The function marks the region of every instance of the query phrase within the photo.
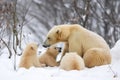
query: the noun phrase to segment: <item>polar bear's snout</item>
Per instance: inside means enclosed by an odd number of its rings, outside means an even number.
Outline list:
[[[46,48],[52,46],[48,44],[47,45],[47,40],[44,41],[42,46]]]

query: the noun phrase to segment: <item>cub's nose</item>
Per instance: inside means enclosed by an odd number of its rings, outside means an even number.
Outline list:
[[[59,52],[63,51],[62,50],[61,46],[59,49]]]
[[[55,47],[59,50],[57,51],[60,52],[62,51],[62,48],[60,47]]]

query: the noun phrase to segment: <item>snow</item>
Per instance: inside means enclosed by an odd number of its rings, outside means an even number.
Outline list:
[[[120,40],[116,42],[115,46],[111,49],[112,59],[112,63],[109,65],[98,66],[91,68],[86,68],[83,70],[78,71],[76,70],[67,71],[63,70],[58,67],[48,67],[40,68],[32,67],[29,69],[22,68],[18,68],[19,60],[20,60],[20,56],[17,56],[17,61],[16,66],[17,64],[17,68],[16,72],[13,68],[13,56],[12,59],[8,59],[8,57],[7,50],[3,52],[7,52],[3,54],[0,57],[0,79],[3,80],[120,80]],[[41,51],[44,51],[44,49],[41,49]]]

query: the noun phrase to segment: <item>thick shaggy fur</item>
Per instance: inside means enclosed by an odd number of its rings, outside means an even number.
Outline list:
[[[41,55],[40,54],[39,61],[41,63],[46,64],[46,66],[52,66],[50,67],[57,66],[58,66],[58,63],[56,62],[56,58],[59,52],[59,48],[58,48],[54,45],[50,46],[49,48],[47,48],[46,52]]]
[[[80,56],[75,52],[69,52],[71,53],[66,53],[65,56],[64,55],[60,63],[60,68],[66,70],[81,70],[85,68],[84,60],[83,60],[81,56]]]
[[[29,43],[31,44],[28,44],[24,50],[23,54],[22,54],[20,62],[19,67],[23,67],[27,69],[31,67],[32,66],[38,67],[42,67],[46,65],[39,63],[39,61],[37,55],[37,51],[38,47],[37,44],[33,43]]]
[[[43,46],[46,47],[47,47],[53,44],[60,42],[66,42],[65,47],[63,51],[63,55],[62,55],[63,57],[66,53],[66,51],[69,52],[76,52],[82,57],[83,57],[86,67],[91,67],[103,65],[112,63],[111,62],[111,60],[110,49],[108,45],[104,39],[102,37],[95,33],[82,27],[81,25],[75,24],[64,24],[62,25],[58,25],[54,27],[48,32],[47,37],[45,41]]]

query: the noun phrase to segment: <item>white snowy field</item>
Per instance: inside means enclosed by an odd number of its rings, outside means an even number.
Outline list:
[[[6,51],[5,50],[6,54],[5,53],[0,56],[0,80],[120,80],[120,39],[111,50],[112,59],[112,63],[109,65],[98,66],[91,68],[87,68],[83,70],[79,71],[75,70],[67,71],[59,69],[59,67],[52,67],[38,68],[32,67],[29,69],[20,68],[19,70],[17,67],[17,71],[14,71],[13,66],[13,61],[14,61],[12,57],[12,59],[8,59],[8,55]],[[20,58],[20,57],[17,56],[17,63],[16,65],[18,66]]]

